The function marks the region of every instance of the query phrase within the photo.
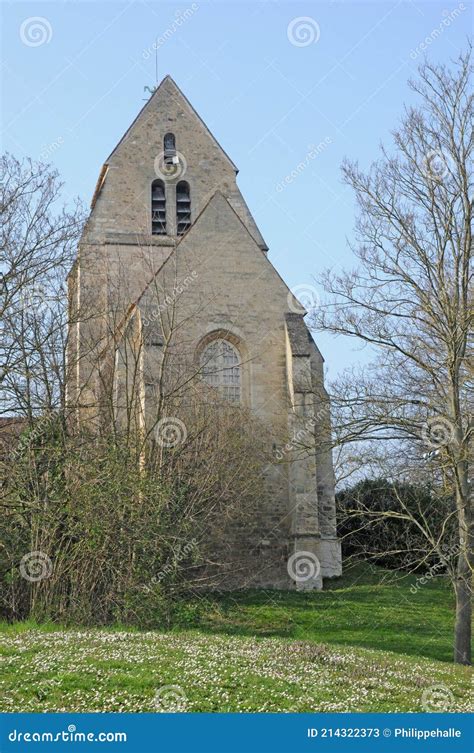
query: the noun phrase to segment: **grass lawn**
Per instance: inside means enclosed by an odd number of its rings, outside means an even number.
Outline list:
[[[439,578],[411,593],[415,578],[392,581],[386,572],[365,566],[352,569],[321,593],[287,593],[257,591],[202,597],[180,603],[172,626],[166,630],[143,632],[124,629],[75,629],[30,624],[0,625],[0,653],[2,657],[0,711],[352,711],[469,711],[470,669],[450,664],[452,652],[453,602],[448,586]]]

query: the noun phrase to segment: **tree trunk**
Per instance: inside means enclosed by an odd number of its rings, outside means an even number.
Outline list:
[[[461,421],[459,417],[456,427],[457,446],[462,448],[459,459],[456,465],[456,503],[458,523],[459,543],[459,551],[454,585],[456,597],[456,615],[454,637],[454,662],[467,665],[471,664],[472,601],[472,583],[473,571],[472,567],[473,545],[472,512],[472,493],[469,482],[469,446],[462,447]]]
[[[461,552],[459,557],[458,572],[454,585],[456,597],[456,616],[454,638],[454,661],[459,664],[471,665],[471,633],[472,611],[472,599],[471,572],[469,564],[464,552]]]

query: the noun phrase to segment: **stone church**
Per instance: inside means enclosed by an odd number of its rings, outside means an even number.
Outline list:
[[[91,212],[80,242],[76,261],[68,278],[70,314],[67,399],[75,424],[92,426],[99,420],[111,393],[115,411],[131,418],[140,430],[148,426],[162,397],[163,384],[180,372],[193,373],[189,381],[208,386],[219,399],[243,407],[267,426],[272,437],[271,461],[265,469],[266,496],[255,502],[256,527],[249,527],[248,540],[235,542],[236,556],[244,550],[248,569],[235,577],[229,587],[266,587],[284,589],[322,589],[324,578],[341,575],[341,548],[337,535],[328,397],[323,383],[323,359],[304,322],[305,311],[270,262],[266,244],[236,183],[237,168],[170,76],[158,86],[103,165],[92,200]],[[170,411],[158,425],[165,447],[185,439],[186,425]],[[171,344],[181,356],[166,362],[163,353]],[[114,387],[104,398],[106,382]]]

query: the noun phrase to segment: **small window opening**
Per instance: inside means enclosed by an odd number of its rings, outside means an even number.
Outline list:
[[[167,133],[164,137],[164,162],[166,166],[171,166],[177,164],[178,160],[176,150],[175,137],[173,133]]]

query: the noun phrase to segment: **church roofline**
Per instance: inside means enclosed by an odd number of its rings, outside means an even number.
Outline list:
[[[227,198],[218,188],[211,196],[199,213],[195,220],[185,233],[181,236],[170,252],[150,279],[134,302],[130,304],[124,316],[115,331],[113,336],[116,340],[116,334],[122,332],[133,313],[135,312],[141,301],[153,282],[161,272],[168,262],[175,254],[181,244],[193,230],[198,221],[205,212],[213,200],[218,196],[222,197],[238,220],[244,230],[261,253],[266,261],[277,276],[290,293],[293,293],[278,271],[268,258],[267,254],[258,244],[238,213]],[[307,333],[310,343],[315,349],[323,361],[324,360],[313,338],[309,329],[304,321],[304,317],[307,313],[306,309],[300,304],[302,308],[301,313],[289,312],[285,313],[285,319],[288,325],[298,320],[302,323]],[[292,294],[296,301],[299,302]]]
[[[101,169],[91,201],[91,209],[93,209],[105,181],[106,176],[108,169],[108,164],[104,163]]]
[[[240,217],[230,203],[226,196],[218,188],[211,196],[199,213],[195,220],[185,233],[180,238],[174,246],[169,254],[147,283],[140,294],[132,304],[128,308],[126,313],[119,325],[120,329],[135,310],[152,283],[163,269],[169,260],[173,257],[180,245],[192,231],[198,221],[205,212],[210,204],[217,196],[221,196],[235,215],[252,241],[268,261],[266,253],[261,249]]]
[[[132,305],[138,305],[151,284],[167,263],[174,255],[181,244],[193,230],[201,217],[206,211],[213,200],[218,196],[222,197],[230,209],[237,219],[244,230],[256,247],[261,253],[266,261],[285,287],[293,296],[295,301],[300,305],[289,287],[276,268],[271,262],[266,251],[260,246],[242,219],[229,200],[219,188],[211,196],[188,229],[180,238],[170,253],[150,280]],[[302,316],[306,316],[307,312],[302,306]]]
[[[109,166],[109,162],[119,147],[128,137],[132,129],[141,116],[143,114],[166,81],[170,81],[180,94],[191,111],[198,119],[210,137],[217,145],[237,175],[239,171],[235,164],[212,133],[204,121],[177,84],[168,73],[162,80],[151,96],[145,104],[140,110],[128,128],[107,158],[102,167],[95,188],[91,202],[91,209],[94,208],[96,202],[105,181],[106,174]]]
[[[121,144],[125,141],[134,125],[149,106],[153,99],[155,98],[165,82],[170,81],[182,97],[192,112],[199,120],[209,135],[215,142],[231,165],[237,175],[238,173],[238,168],[212,133],[202,118],[192,105],[189,100],[171,76],[168,73],[162,80],[148,100],[138,113],[136,117],[112,151],[105,162],[106,166]]]

